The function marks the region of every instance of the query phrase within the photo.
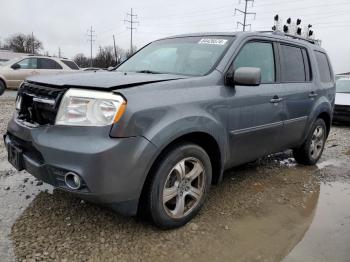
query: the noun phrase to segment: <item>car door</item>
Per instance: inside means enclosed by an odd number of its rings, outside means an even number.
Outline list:
[[[234,71],[241,67],[256,67],[261,69],[262,75],[262,82],[260,86],[244,86],[236,85],[233,87],[229,87],[229,118],[228,120],[230,148],[230,166],[233,166],[248,162],[270,153],[280,150],[280,143],[279,138],[281,134],[283,127],[284,102],[281,96],[280,87],[278,83],[279,76],[277,62],[276,64],[277,50],[276,45],[272,42],[266,41],[254,40],[246,43],[235,58],[232,66]]]
[[[63,73],[63,68],[59,63],[52,59],[48,58],[38,58],[39,73],[44,75],[48,75],[53,74]]]
[[[318,94],[315,89],[315,85],[312,81],[312,71],[310,65],[310,57],[306,48],[301,46],[293,45],[289,43],[280,43],[279,48],[281,71],[281,90],[283,91],[282,96],[285,100],[286,111],[284,122],[283,134],[281,138],[281,143],[283,143],[285,148],[296,146],[300,143],[305,133],[307,121]]]
[[[18,88],[21,83],[28,77],[34,75],[38,73],[37,70],[38,65],[37,64],[37,58],[26,58],[11,66],[5,76],[7,81],[8,87],[13,88]],[[18,66],[16,67],[15,65],[19,65],[19,68]]]

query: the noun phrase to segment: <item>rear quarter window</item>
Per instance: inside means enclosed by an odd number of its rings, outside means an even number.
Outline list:
[[[63,63],[71,69],[74,70],[79,70],[79,68],[75,62],[67,60],[61,60]]]
[[[319,72],[320,76],[320,79],[322,83],[331,83],[332,81],[332,75],[329,62],[326,54],[323,53],[318,51],[315,51],[315,55],[317,62]]]

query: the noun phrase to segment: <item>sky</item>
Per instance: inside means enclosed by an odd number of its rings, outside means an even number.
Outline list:
[[[16,33],[33,34],[43,42],[44,48],[51,55],[57,55],[60,47],[63,56],[71,58],[78,53],[83,53],[88,56],[90,55],[90,44],[88,40],[88,30],[92,25],[95,35],[93,45],[93,55],[97,51],[99,46],[113,45],[113,33],[115,36],[117,45],[127,50],[130,46],[130,31],[124,21],[132,8],[137,17],[139,24],[135,24],[134,39],[134,44],[139,48],[152,41],[163,37],[177,34],[198,32],[237,31],[242,29],[236,24],[244,18],[239,12],[235,13],[235,8],[244,10],[244,0],[222,0],[218,1],[208,0],[149,0],[145,1],[137,0],[120,1],[112,0],[101,0],[97,1],[89,0],[0,0],[1,11],[0,22],[0,41],[4,42],[8,37]],[[248,7],[249,12],[255,12],[257,17],[249,16],[247,21],[252,25],[251,30],[270,30],[273,24],[273,18],[277,13],[285,20],[290,17],[295,21],[299,17],[304,25],[312,24],[315,33],[315,37],[322,40],[322,45],[328,52],[336,73],[350,72],[350,0],[255,0],[254,4],[250,1]]]

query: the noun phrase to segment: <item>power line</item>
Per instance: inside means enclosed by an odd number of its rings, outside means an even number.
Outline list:
[[[139,22],[134,19],[137,19],[137,14],[136,16],[133,12],[133,10],[131,7],[131,13],[126,13],[127,19],[124,20],[124,23],[127,23],[129,26],[126,28],[130,30],[130,55],[133,54],[133,31],[136,30],[136,26],[135,28],[134,24],[139,24]]]
[[[90,67],[92,67],[93,60],[92,59],[92,50],[93,42],[95,42],[95,38],[96,36],[95,32],[92,27],[91,25],[91,27],[88,31],[88,35],[87,36],[89,37],[88,41],[90,41]]]
[[[254,15],[254,20],[256,16],[256,13],[254,12],[248,12],[248,2],[252,2],[253,5],[254,1],[255,0],[245,0],[245,8],[243,12],[241,9],[239,9],[235,8],[235,16],[238,11],[244,15],[243,23],[241,22],[237,22],[237,28],[240,24],[243,28],[243,31],[246,31],[246,27],[248,26],[251,27],[251,24],[247,24],[247,16],[250,15]]]

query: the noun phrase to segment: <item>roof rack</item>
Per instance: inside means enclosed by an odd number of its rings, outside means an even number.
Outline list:
[[[285,33],[281,31],[256,31],[259,33],[270,33],[275,35],[288,37],[293,39],[302,40],[316,45],[321,46],[321,40],[312,39],[310,38],[306,38],[301,36],[289,34]]]

